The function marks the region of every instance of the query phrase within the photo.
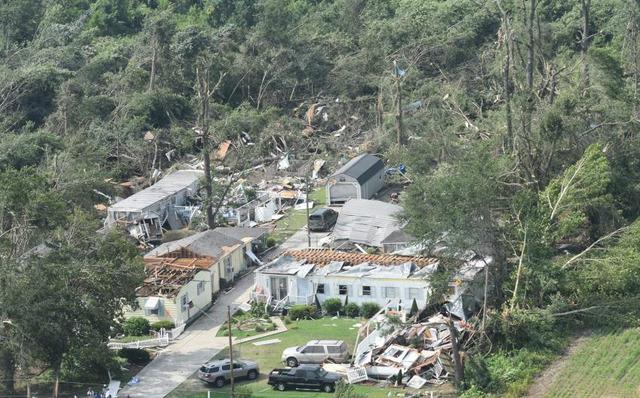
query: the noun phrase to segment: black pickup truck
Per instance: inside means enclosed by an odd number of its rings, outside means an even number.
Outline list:
[[[275,369],[269,374],[268,383],[278,390],[283,391],[289,388],[297,389],[320,390],[329,393],[334,392],[336,383],[341,377],[337,374],[328,372],[318,365],[300,365],[299,367],[293,368]]]

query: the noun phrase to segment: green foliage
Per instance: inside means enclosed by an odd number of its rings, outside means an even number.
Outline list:
[[[340,379],[336,384],[335,392],[333,397],[340,398],[365,398],[366,395],[357,392],[352,384],[347,383],[344,379]]]
[[[317,311],[316,307],[313,305],[307,305],[301,304],[299,305],[295,305],[290,308],[288,312],[288,316],[291,320],[310,319],[314,319]]]
[[[118,351],[118,355],[123,358],[127,359],[131,363],[136,364],[143,365],[149,362],[150,358],[150,354],[146,350],[140,349],[135,349],[125,348]]]
[[[341,311],[342,307],[342,303],[340,299],[338,298],[330,298],[325,300],[323,304],[323,308],[326,313],[330,315],[337,315],[338,312]]]
[[[411,308],[409,314],[409,316],[413,316],[417,314],[419,311],[418,305],[416,299],[414,298],[412,302]]]
[[[381,308],[377,303],[373,302],[366,302],[361,305],[361,316],[364,318],[369,319],[375,315]]]
[[[175,328],[175,324],[173,321],[167,320],[162,320],[154,322],[150,325],[150,329],[155,331],[159,331],[164,328],[167,331],[172,329]]]
[[[123,324],[123,330],[126,335],[131,336],[140,336],[149,335],[150,325],[149,321],[145,318],[139,317],[132,317],[127,319]]]
[[[348,304],[344,306],[343,310],[346,316],[354,318],[358,317],[360,314],[360,307],[355,303],[348,303]]]

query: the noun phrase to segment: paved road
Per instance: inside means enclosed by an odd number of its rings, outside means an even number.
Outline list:
[[[161,351],[155,359],[151,362],[137,375],[141,382],[134,386],[127,386],[119,392],[119,397],[144,398],[161,398],[165,396],[188,378],[202,364],[210,359],[228,344],[228,337],[215,337],[220,327],[226,319],[228,304],[233,309],[249,299],[250,291],[254,283],[254,276],[253,272],[238,281],[233,290],[226,294],[221,296],[207,313],[208,316],[202,316],[185,330],[178,340]]]

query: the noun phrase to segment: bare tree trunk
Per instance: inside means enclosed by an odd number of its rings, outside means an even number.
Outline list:
[[[157,50],[156,45],[156,41],[154,38],[153,43],[152,56],[151,63],[151,67],[148,91],[152,91],[154,89],[154,85],[156,72]]]
[[[455,383],[457,387],[460,387],[464,378],[464,370],[462,362],[460,355],[459,348],[458,334],[453,321],[450,314],[449,316],[448,325],[450,333],[451,338],[452,350],[452,357],[454,364],[455,371],[454,376]]]
[[[403,144],[403,129],[402,116],[403,118],[402,109],[402,97],[400,80],[400,76],[396,76],[395,86],[396,90],[396,125],[397,145],[400,146]]]
[[[53,397],[55,398],[59,398],[59,379],[60,371],[60,367],[59,365],[55,367],[54,372],[55,379],[54,380],[54,386]]]
[[[529,7],[529,14],[527,20],[527,32],[528,40],[527,47],[528,51],[527,54],[526,77],[526,82],[528,90],[532,93],[533,87],[533,78],[534,60],[535,52],[534,45],[535,41],[534,36],[534,26],[535,14],[537,5],[536,0],[530,0]]]
[[[209,103],[210,99],[209,82],[209,67],[205,66],[202,71],[199,67],[196,69],[198,84],[199,95],[201,101],[200,122],[203,147],[203,153],[205,180],[205,188],[207,197],[204,202],[206,210],[207,222],[209,229],[215,229],[215,217],[212,210],[213,184],[211,170],[209,124]]]
[[[589,35],[590,11],[590,6],[591,0],[581,0],[582,11],[583,21],[581,41],[582,69],[582,80],[583,94],[585,94],[589,86],[589,71],[587,59],[587,53],[590,41]]]
[[[0,348],[0,391],[11,397],[14,393],[14,377],[16,369],[16,365],[13,354],[10,350],[4,348]]]

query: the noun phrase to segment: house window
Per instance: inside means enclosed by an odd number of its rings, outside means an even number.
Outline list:
[[[396,298],[396,288],[394,287],[385,287],[384,289],[386,298]]]
[[[316,293],[319,294],[325,294],[325,284],[323,283],[317,285]]]
[[[416,288],[408,288],[407,291],[407,297],[410,299],[421,299],[420,294],[420,290],[422,289]]]
[[[197,286],[197,295],[198,295],[202,294],[205,290],[205,282],[203,281],[198,281]]]
[[[365,296],[371,296],[371,286],[362,286],[362,295]]]
[[[339,285],[339,295],[348,295],[348,289],[347,285]]]
[[[186,312],[189,308],[189,298],[187,294],[186,294],[181,297],[181,310],[182,312]]]

